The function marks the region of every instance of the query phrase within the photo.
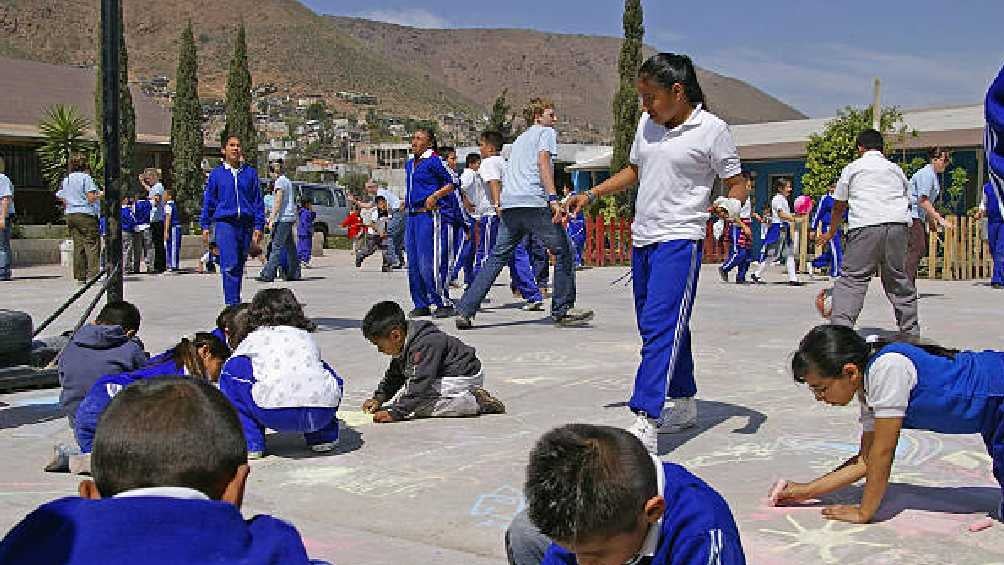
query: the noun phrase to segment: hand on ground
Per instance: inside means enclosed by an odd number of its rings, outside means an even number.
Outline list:
[[[822,514],[825,519],[841,521],[858,524],[869,523],[870,517],[863,514],[859,505],[834,505],[823,509]]]
[[[385,410],[381,410],[374,413],[373,418],[374,423],[390,423],[395,421],[394,417],[389,411]]]

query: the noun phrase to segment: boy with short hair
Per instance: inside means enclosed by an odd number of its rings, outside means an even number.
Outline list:
[[[646,562],[654,565],[744,565],[745,560],[738,530],[728,504],[714,489],[679,465],[664,462],[649,454],[641,442],[627,431],[617,428],[584,424],[571,424],[548,431],[531,451],[524,490],[527,500],[527,515],[540,534],[553,540],[543,557],[542,565],[576,564],[578,560],[616,564]],[[509,555],[521,555],[524,548],[510,545],[515,539],[523,543],[533,539],[534,532],[514,532],[511,528],[507,535]]]
[[[380,352],[393,357],[384,377],[371,398],[363,404],[362,411],[373,414],[373,422],[385,423],[417,418],[475,416],[481,414],[500,414],[505,412],[504,405],[483,388],[484,376],[481,363],[472,347],[438,329],[432,322],[406,319],[404,312],[398,304],[392,301],[384,301],[373,306],[363,320],[362,330],[365,337],[375,345]]]
[[[386,198],[379,194],[375,199],[376,206],[371,209],[364,211],[366,228],[364,246],[356,253],[355,264],[357,268],[361,267],[364,260],[378,250],[382,251],[383,262],[382,267],[382,272],[391,272],[392,262],[388,247],[388,229],[391,216]]]
[[[83,480],[79,487],[80,497],[67,497],[42,505],[14,527],[0,543],[0,563],[120,564],[229,563],[284,563],[305,564],[309,562],[301,539],[294,526],[264,514],[245,521],[240,512],[249,470],[244,437],[234,408],[213,385],[193,379],[166,377],[135,382],[114,396],[97,426],[92,459],[93,480]]]

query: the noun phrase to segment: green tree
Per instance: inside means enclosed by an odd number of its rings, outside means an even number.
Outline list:
[[[122,192],[128,192],[136,183],[134,176],[134,163],[136,136],[136,122],[134,106],[128,83],[128,55],[124,32],[125,27],[120,5],[119,21],[124,23],[121,28],[119,66],[119,128],[120,184]],[[107,150],[102,133],[104,120],[103,115],[103,83],[104,71],[101,57],[98,56],[97,83],[95,91],[95,126],[100,148],[100,163],[107,162]],[[98,51],[100,54],[103,43],[103,33],[99,24],[98,35]],[[97,171],[92,171],[97,181],[99,176],[103,182],[103,175],[99,175]]]
[[[624,40],[622,44],[618,62],[619,84],[613,103],[613,151],[610,167],[611,175],[626,167],[629,161],[629,154],[641,113],[635,81],[641,64],[641,52],[643,45],[644,30],[642,9],[640,0],[625,0],[623,18]]]
[[[50,189],[57,190],[61,182],[68,172],[69,161],[72,155],[79,153],[89,155],[94,153],[93,143],[87,140],[86,134],[90,124],[74,106],[55,105],[47,110],[45,116],[37,125],[44,139],[43,145],[37,149],[42,168],[41,173]]]
[[[246,37],[245,26],[241,21],[235,40],[233,53],[230,63],[226,86],[226,122],[225,129],[222,135],[235,135],[240,138],[246,163],[253,166],[258,167],[257,144],[257,134],[251,109],[251,98],[252,78],[248,68]],[[226,139],[221,139],[221,143],[225,143]]]
[[[306,111],[306,119],[309,120],[324,121],[327,117],[327,109],[326,104],[322,101],[310,104]]]
[[[190,20],[181,34],[180,41],[178,65],[176,75],[176,90],[172,112],[171,142],[173,157],[172,166],[175,196],[187,217],[193,217],[200,208],[204,182],[204,175],[201,167],[203,148],[202,110],[198,95],[198,77],[197,52]]]
[[[512,133],[512,121],[511,108],[507,101],[508,88],[504,88],[494,102],[489,120],[488,129],[500,132],[505,141],[510,141]]]
[[[825,194],[829,186],[836,183],[844,167],[857,158],[856,138],[859,133],[872,127],[872,108],[860,109],[848,106],[838,112],[836,117],[826,123],[824,132],[810,135],[806,148],[806,172],[802,178],[803,192],[816,197]],[[903,121],[902,112],[896,107],[887,107],[882,109],[880,122],[885,141],[885,154],[892,156],[897,146],[901,145],[908,135],[917,135]]]
[[[956,214],[964,196],[967,187],[969,183],[969,174],[965,167],[959,166],[953,169],[949,175],[951,181],[945,192],[947,197],[944,201],[943,211],[949,214]]]

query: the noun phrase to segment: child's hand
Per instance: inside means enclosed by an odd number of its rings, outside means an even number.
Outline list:
[[[786,482],[783,489],[775,495],[773,501],[776,506],[800,502],[814,497],[807,483]]]
[[[362,403],[362,410],[363,412],[372,414],[381,406],[381,401],[375,398],[371,398]]]
[[[825,519],[841,521],[857,524],[862,524],[867,523],[871,520],[871,516],[866,516],[862,511],[859,505],[835,505],[827,507],[822,510],[822,514]]]
[[[374,423],[391,423],[395,421],[394,417],[389,411],[385,410],[381,410],[374,413],[373,418]]]

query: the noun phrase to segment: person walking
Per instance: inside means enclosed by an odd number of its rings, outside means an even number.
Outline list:
[[[12,277],[11,267],[12,263],[11,236],[13,219],[15,212],[13,200],[13,186],[11,180],[5,174],[5,162],[0,156],[0,281],[9,281]]]
[[[691,59],[685,55],[664,52],[650,57],[640,68],[636,84],[644,109],[630,153],[630,164],[609,179],[584,194],[569,197],[569,209],[573,213],[602,197],[638,186],[632,230],[632,276],[637,323],[643,344],[633,392],[628,405],[637,417],[629,429],[651,453],[656,453],[658,434],[678,432],[697,424],[696,388],[689,322],[698,283],[711,193],[717,176],[727,188],[729,196],[743,202],[748,198],[748,187],[729,125],[706,109],[706,102]],[[671,410],[666,408],[667,397],[675,402]]]
[[[869,128],[858,135],[856,141],[859,158],[844,168],[834,191],[834,202],[829,230],[821,237],[820,245],[826,246],[836,235],[847,212],[848,230],[846,237],[842,275],[833,286],[831,323],[853,327],[861,311],[872,275],[878,270],[886,295],[893,307],[899,331],[904,335],[920,336],[916,290],[905,265],[911,218],[909,202],[909,182],[901,168],[883,155],[884,139],[880,132]]]
[[[929,163],[915,173],[909,180],[910,192],[909,197],[912,222],[910,227],[905,267],[910,280],[915,283],[920,261],[928,252],[928,226],[936,230],[940,226],[947,229],[949,224],[934,207],[933,203],[938,199],[941,189],[939,175],[943,174],[950,162],[949,152],[938,146],[929,151]]]
[[[241,288],[246,260],[251,247],[260,245],[265,224],[264,203],[256,169],[242,162],[241,140],[236,135],[229,135],[222,149],[224,161],[212,170],[206,183],[200,219],[204,246],[208,248],[210,243],[210,228],[214,226],[215,242],[219,250],[219,259],[224,297],[227,306],[241,303]]]
[[[508,264],[518,244],[528,235],[536,235],[556,257],[554,293],[552,297],[551,318],[557,325],[577,325],[593,319],[592,310],[574,308],[576,297],[574,255],[570,241],[563,227],[564,210],[559,201],[554,181],[553,158],[557,156],[557,134],[553,127],[557,118],[553,102],[540,98],[535,98],[530,101],[526,114],[534,123],[514,141],[502,185],[501,196],[501,222],[496,243],[489,258],[465,292],[459,303],[456,324],[457,329],[472,329],[475,315],[502,268]]]
[[[297,209],[293,185],[284,172],[284,164],[281,159],[271,163],[272,173],[275,177],[273,196],[273,203],[268,222],[268,226],[271,233],[271,250],[266,264],[257,278],[258,282],[270,282],[274,281],[281,262],[284,256],[287,260],[285,281],[295,281],[301,278],[300,264],[297,253],[297,246],[293,228],[297,220]]]
[[[164,205],[163,201],[164,187],[159,181],[159,171],[154,168],[147,168],[139,178],[147,190],[150,203],[150,220],[151,238],[153,249],[153,270],[148,272],[163,273],[166,269],[166,248],[161,235],[165,230],[164,217]]]
[[[69,162],[69,175],[62,181],[60,189],[55,196],[63,202],[69,234],[74,246],[73,267],[73,277],[80,283],[84,283],[97,275],[100,267],[100,238],[98,214],[98,204],[101,194],[89,173],[87,158],[83,155],[77,154],[72,156]]]

